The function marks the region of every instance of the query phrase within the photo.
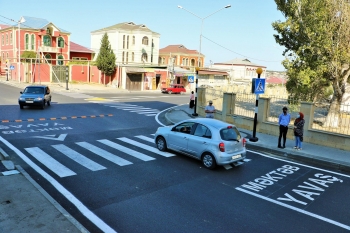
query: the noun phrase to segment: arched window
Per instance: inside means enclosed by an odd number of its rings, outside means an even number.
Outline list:
[[[45,35],[43,38],[43,42],[44,46],[51,46],[51,37],[49,35]]]
[[[134,52],[132,52],[132,62],[134,62]]]
[[[148,37],[144,36],[146,37],[143,37],[142,42],[143,45],[148,45]]]
[[[127,37],[127,49],[129,49],[129,34]]]
[[[122,61],[124,64],[124,59],[125,53],[123,50],[122,55]]]
[[[4,35],[2,35],[2,46],[4,46],[4,41],[5,43],[4,36]]]
[[[50,54],[46,54],[45,56],[47,63],[51,63],[50,64],[52,63],[51,58],[52,60],[52,56]]]
[[[8,45],[8,34],[6,34],[6,45]]]
[[[135,36],[133,36],[133,42],[132,42],[134,46],[135,44]]]
[[[8,60],[9,56],[9,55],[8,52],[6,57]]]
[[[128,52],[126,52],[126,64],[128,64]]]
[[[123,35],[123,49],[125,49],[125,35]],[[124,60],[124,59],[123,58],[123,60]]]
[[[64,39],[61,37],[59,37],[58,40],[58,47],[60,48],[64,48]]]
[[[64,59],[63,55],[58,55],[58,59],[57,57],[58,62],[57,60],[58,65],[63,65],[64,63],[63,59]]]
[[[141,59],[142,62],[147,62],[148,58],[147,53],[143,53]]]
[[[10,44],[12,45],[13,42],[11,41],[13,40],[12,31],[10,34]]]
[[[30,42],[29,41],[29,34],[25,34],[25,50],[29,50],[29,46]]]
[[[31,36],[31,50],[35,50],[35,36],[33,33]]]

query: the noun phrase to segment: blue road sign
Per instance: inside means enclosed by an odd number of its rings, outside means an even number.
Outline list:
[[[252,81],[255,81],[254,93],[257,94],[264,94],[265,90],[265,79],[257,78],[254,80]]]
[[[190,83],[194,83],[194,76],[188,76],[188,82]]]
[[[10,70],[14,70],[15,68],[12,64],[10,67]]]

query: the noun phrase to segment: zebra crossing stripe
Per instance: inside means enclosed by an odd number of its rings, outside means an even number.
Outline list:
[[[159,151],[159,150],[155,148],[138,142],[131,139],[129,139],[125,137],[120,137],[122,138],[117,138],[117,139],[130,144],[141,148],[146,150],[157,154],[166,157],[171,157],[176,155],[166,152]]]
[[[148,114],[145,116],[156,116],[158,114]]]
[[[31,147],[33,148],[25,148],[25,150],[29,153],[35,158],[39,161],[45,166],[51,170],[60,177],[64,177],[76,175],[77,174],[62,164],[40,149],[41,148],[35,147]]]
[[[120,166],[123,166],[132,164],[132,162],[126,160],[107,151],[93,145],[89,143],[85,142],[77,142],[76,144],[106,159]]]
[[[151,157],[141,153],[128,148],[113,142],[105,139],[101,140],[96,140],[106,145],[123,152],[141,160],[146,161],[155,160],[155,158]]]
[[[107,168],[93,161],[81,154],[77,152],[62,144],[57,144],[59,145],[52,145],[55,149],[59,151],[71,159],[90,170],[95,171],[106,169]]]
[[[152,111],[142,111],[140,112],[135,112],[138,114],[147,114],[156,113],[158,112]]]
[[[147,111],[154,110],[152,108],[138,108],[138,111]],[[136,112],[134,111],[129,111],[132,112]]]
[[[149,142],[154,143],[155,143],[154,139],[152,138],[151,138],[144,136],[140,135],[138,136],[134,136],[136,137]]]

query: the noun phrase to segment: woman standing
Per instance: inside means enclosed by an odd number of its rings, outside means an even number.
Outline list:
[[[295,141],[295,145],[294,149],[301,150],[302,148],[303,135],[304,127],[305,122],[303,113],[299,112],[298,116],[297,117],[294,122],[294,129]]]
[[[190,99],[189,108],[191,108],[191,110],[194,106],[195,99],[194,92],[193,90],[190,95]]]

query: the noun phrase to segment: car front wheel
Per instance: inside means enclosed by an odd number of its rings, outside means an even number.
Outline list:
[[[209,153],[205,153],[202,157],[202,160],[203,166],[209,169],[214,169],[216,167],[216,163],[215,159],[213,155]]]
[[[46,102],[44,100],[43,103],[41,107],[41,109],[44,109],[45,107]]]
[[[20,105],[20,109],[23,109],[23,105]]]
[[[163,137],[159,136],[156,140],[156,144],[157,148],[161,151],[166,151],[167,149],[167,147],[165,139]]]

